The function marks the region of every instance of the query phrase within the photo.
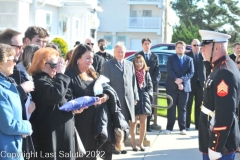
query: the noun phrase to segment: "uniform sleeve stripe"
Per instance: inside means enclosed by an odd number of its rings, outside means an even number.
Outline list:
[[[227,126],[223,126],[225,127],[214,127],[213,130],[216,131],[220,131],[228,129],[227,128]]]

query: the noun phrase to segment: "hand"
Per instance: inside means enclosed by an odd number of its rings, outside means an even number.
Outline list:
[[[222,154],[220,152],[216,152],[212,150],[209,148],[208,149],[208,155],[210,160],[216,160],[222,157]]]
[[[76,110],[73,111],[73,113],[78,114],[82,113],[84,110],[85,109],[89,108],[88,107],[87,105],[86,107]]]
[[[62,73],[63,75],[66,69],[67,63],[66,61],[65,63],[63,58],[59,58],[58,65],[57,63],[56,72],[58,73]]]
[[[97,102],[96,102],[92,105],[95,105],[96,106],[101,104],[101,98],[98,98]]]
[[[22,138],[26,138],[26,137],[31,135],[33,132],[33,131],[32,129],[29,135],[24,134],[26,135],[22,135]]]
[[[26,93],[30,93],[28,92],[34,91],[35,87],[33,81],[28,81],[24,82],[21,84],[20,85],[23,89],[25,92]]]
[[[31,100],[28,108],[28,113],[30,114],[34,111],[36,107],[35,108],[35,103],[32,101]]]
[[[183,88],[184,88],[182,84],[178,84],[178,88],[179,90],[183,90]]]
[[[175,81],[176,84],[180,84],[184,81],[180,78],[176,78]]]
[[[104,94],[104,96],[100,98],[99,98],[101,102],[101,104],[106,102],[109,98],[110,97],[106,94]]]

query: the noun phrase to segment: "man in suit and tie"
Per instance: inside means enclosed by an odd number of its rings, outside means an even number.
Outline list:
[[[184,135],[188,134],[186,132],[186,107],[188,99],[189,93],[190,91],[191,93],[191,87],[190,80],[192,77],[194,73],[194,68],[193,59],[190,57],[185,55],[185,50],[186,44],[182,41],[178,41],[176,44],[176,52],[178,53],[168,57],[167,68],[167,76],[165,85],[166,89],[166,93],[171,96],[173,100],[173,104],[171,108],[168,109],[167,114],[167,125],[165,134],[170,134],[173,129],[176,118],[176,105],[178,109],[178,123],[180,131],[180,134]]]
[[[138,93],[137,84],[133,63],[127,60],[124,60],[126,50],[125,46],[121,43],[119,41],[114,48],[114,58],[110,60],[105,62],[102,67],[102,74],[108,78],[110,79],[109,85],[115,90],[118,95],[121,106],[121,111],[124,116],[126,121],[128,122],[130,121],[135,122],[135,106],[137,102],[139,99]],[[126,153],[126,151],[122,151],[121,153]],[[119,153],[114,151],[113,153],[115,153],[119,154]]]
[[[157,92],[158,86],[159,81],[161,77],[161,75],[159,67],[159,63],[158,56],[150,51],[152,44],[151,45],[151,40],[148,38],[143,38],[141,42],[142,42],[142,45],[143,51],[136,53],[137,54],[141,54],[144,58],[146,62],[148,67],[150,67],[150,68],[149,72],[152,80],[153,87],[153,91],[156,92]],[[147,119],[147,126],[146,128],[148,132],[151,132],[150,123],[151,116],[150,115]],[[152,113],[154,113],[154,108],[152,108]]]
[[[192,51],[185,54],[188,56],[192,58],[193,59],[194,67],[194,74],[192,78],[191,79],[191,90],[193,90],[189,93],[189,97],[187,107],[186,121],[186,125],[187,131],[190,127],[191,117],[191,113],[193,101],[193,96],[195,100],[195,107],[194,105],[195,111],[194,115],[195,119],[195,129],[198,129],[198,124],[200,111],[200,107],[202,103],[203,97],[203,91],[205,76],[205,69],[203,63],[203,59],[202,54],[200,51],[200,41],[197,39],[193,39],[192,44],[191,42]]]
[[[235,63],[236,56],[239,55],[240,55],[240,42],[238,42],[234,44],[234,53],[228,56],[234,61]]]

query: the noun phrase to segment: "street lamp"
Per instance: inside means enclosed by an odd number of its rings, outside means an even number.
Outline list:
[[[98,28],[100,24],[100,20],[98,18],[96,13],[94,13],[96,12],[92,13],[90,18],[89,21],[89,25],[91,33],[91,37],[94,38],[95,38],[95,32],[97,28]]]

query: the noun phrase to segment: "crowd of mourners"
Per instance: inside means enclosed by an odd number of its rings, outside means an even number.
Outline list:
[[[158,56],[150,51],[151,47],[151,39],[144,37],[140,43],[143,50],[136,53],[132,62],[125,59],[126,48],[123,43],[119,42],[114,46],[114,56],[106,52],[107,44],[106,40],[100,38],[97,42],[92,37],[86,38],[84,43],[76,42],[73,49],[68,51],[64,59],[60,50],[59,46],[49,41],[49,34],[43,27],[30,26],[24,34],[12,29],[6,29],[0,32],[0,155],[0,159],[91,159],[95,160],[99,157],[108,160],[112,160],[112,154],[127,154],[123,143],[131,134],[132,151],[145,151],[144,142],[147,132],[151,132],[150,122],[153,111],[151,107],[154,98],[152,93],[158,91],[158,83],[161,77]],[[195,129],[199,130],[200,149],[203,153],[203,160],[222,158],[226,152],[233,157],[232,152],[238,148],[239,142],[239,130],[237,123],[229,122],[238,122],[237,117],[236,104],[240,101],[235,97],[239,97],[240,76],[224,70],[229,67],[234,72],[237,68],[236,64],[229,63],[226,49],[228,36],[212,32],[201,31],[202,43],[195,38],[191,43],[192,51],[186,54],[186,44],[182,41],[176,42],[176,54],[168,57],[167,68],[166,93],[172,97],[173,103],[167,114],[167,124],[165,134],[171,134],[176,118],[176,106],[178,110],[178,122],[180,134],[186,135],[190,127],[193,96],[195,100]],[[97,97],[97,101],[92,105],[83,107],[69,112],[58,109],[69,101],[85,96]],[[98,95],[95,94],[95,86],[99,84],[99,80],[102,75],[110,81],[101,83],[102,92]],[[239,68],[240,43],[235,43],[234,48],[236,62]],[[220,105],[232,104],[228,114]],[[137,123],[139,119],[139,140],[135,139]],[[209,116],[216,119],[213,125],[209,125]],[[221,116],[228,116],[227,120],[221,121]],[[209,135],[209,129],[216,134]],[[214,108],[217,102],[221,102],[218,106]],[[231,134],[231,138],[227,138],[227,134]],[[220,77],[223,75],[230,75],[227,77]],[[199,50],[201,45],[203,53]]]
[[[143,144],[144,139],[147,131],[151,131],[150,126],[150,120],[152,113],[151,104],[153,100],[153,88],[157,86],[160,76],[157,57],[150,54],[151,40],[147,38],[142,40],[142,45],[149,54],[149,61],[145,61],[144,53],[139,53],[132,62],[124,60],[126,48],[122,43],[118,42],[114,48],[114,56],[106,52],[107,42],[103,39],[99,39],[97,43],[92,37],[86,38],[85,43],[76,42],[73,49],[68,52],[64,59],[58,45],[49,41],[49,34],[44,28],[35,26],[30,26],[24,34],[9,28],[0,32],[0,101],[1,105],[0,110],[0,148],[1,152],[0,159],[40,159],[44,158],[49,159],[96,159],[100,157],[104,159],[112,159],[112,154],[126,154],[127,152],[124,148],[124,142],[130,134],[132,138],[132,147],[133,151],[145,151]],[[92,106],[88,106],[69,112],[58,109],[71,100],[85,96],[98,96],[97,100]],[[109,83],[102,83],[103,90],[101,95],[95,95],[94,91],[94,87],[100,75],[102,75],[109,79]],[[135,139],[136,129],[136,121],[140,119],[140,127],[139,131],[140,137],[137,143]],[[94,51],[98,44],[99,51]]]

